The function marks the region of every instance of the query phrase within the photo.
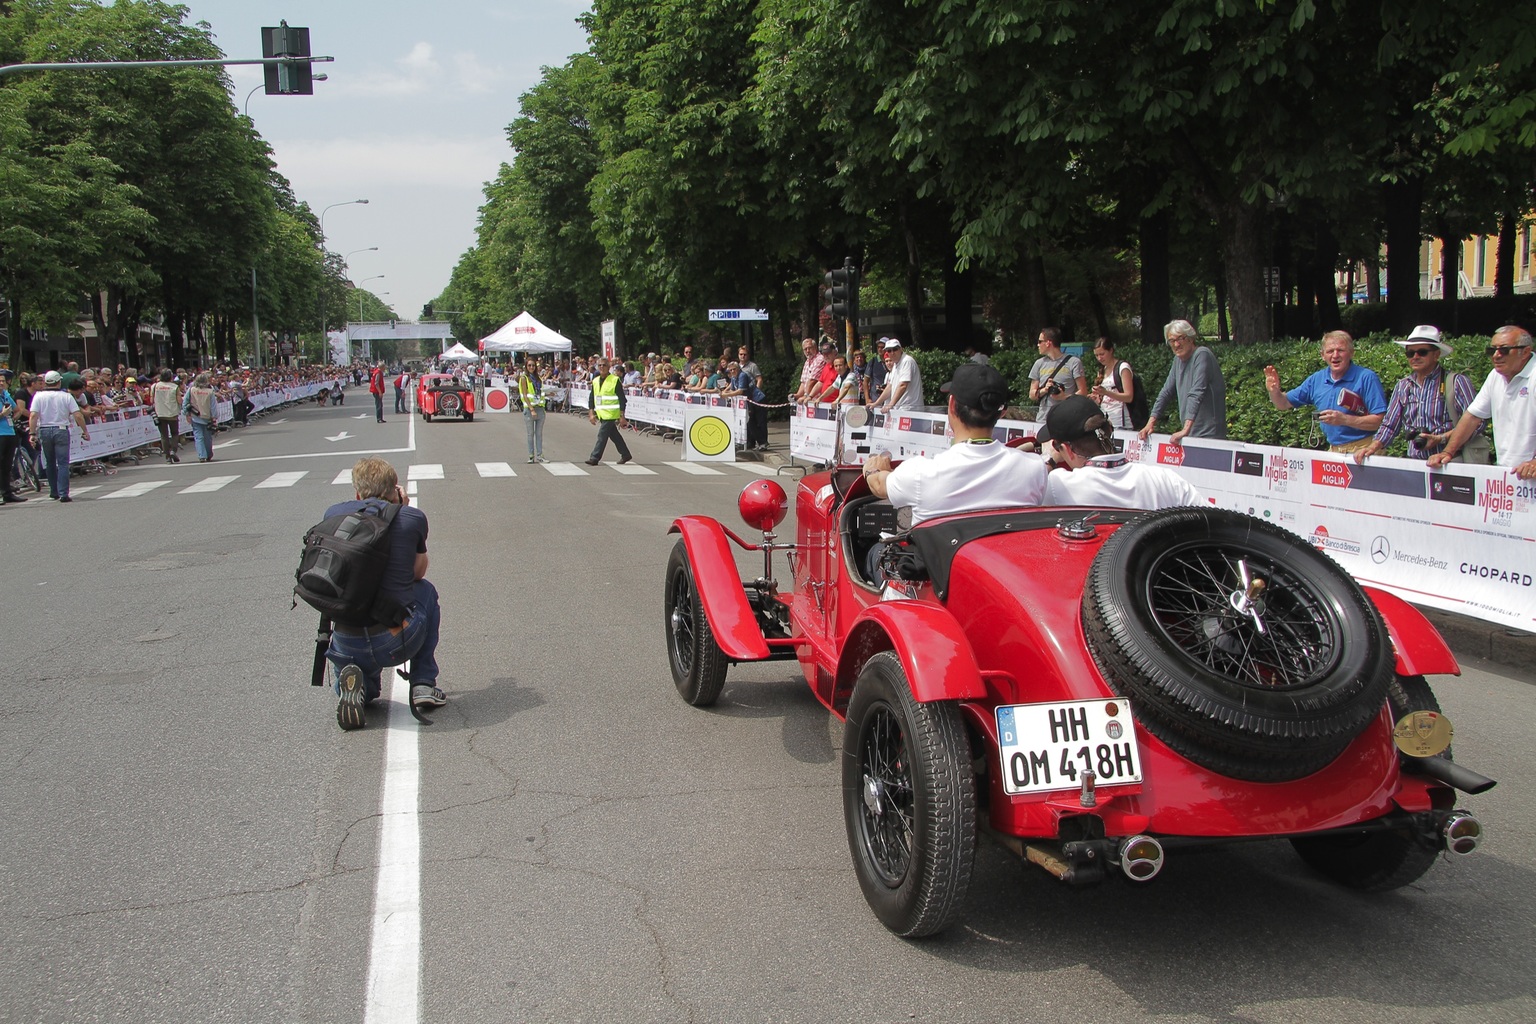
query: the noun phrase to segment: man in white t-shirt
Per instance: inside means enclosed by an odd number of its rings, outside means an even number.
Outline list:
[[[1008,400],[1007,380],[991,366],[963,362],[941,390],[948,395],[947,413],[953,440],[950,448],[934,457],[910,457],[894,468],[888,454],[880,453],[867,460],[862,469],[871,492],[900,508],[910,508],[913,527],[928,519],[954,513],[1041,504],[1046,489],[1046,466],[1040,456],[1009,448],[993,438],[992,432]]]
[[[1486,352],[1491,357],[1493,369],[1451,433],[1442,451],[1428,458],[1428,467],[1439,468],[1452,460],[1484,422],[1492,420],[1497,457],[1496,464],[1513,470],[1519,479],[1536,479],[1536,382],[1533,378],[1532,335],[1523,328],[1511,325],[1500,328],[1493,336]]]
[[[872,407],[878,411],[893,411],[902,410],[917,411],[923,409],[923,391],[920,371],[914,358],[904,351],[900,339],[888,336],[882,342],[882,357],[889,369],[884,388]]]
[[[1205,504],[1198,492],[1183,478],[1169,468],[1133,463],[1112,449],[1113,427],[1098,405],[1085,396],[1072,395],[1053,406],[1036,438],[1051,441],[1068,469],[1051,472],[1046,484],[1045,505],[1075,505],[1154,510],[1169,507]]]

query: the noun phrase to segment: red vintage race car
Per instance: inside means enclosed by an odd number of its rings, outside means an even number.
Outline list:
[[[1359,587],[1337,564],[1298,537],[1257,518],[1214,508],[1181,508],[1149,513],[1083,508],[1019,508],[942,517],[902,534],[890,504],[871,495],[856,467],[806,475],[797,485],[795,543],[780,543],[772,532],[788,511],[785,491],[768,479],[748,484],[739,501],[741,515],[763,538],[751,543],[708,516],[679,517],[664,589],[665,634],[674,682],[685,700],[700,707],[717,701],[730,663],[795,659],[816,697],[843,721],[843,815],[856,875],[873,913],[894,933],[914,937],[936,933],[957,919],[970,886],[977,829],[985,827],[1022,857],[1074,885],[1113,874],[1146,883],[1181,846],[1285,837],[1309,866],[1347,886],[1370,891],[1396,888],[1423,876],[1441,853],[1471,854],[1483,826],[1457,805],[1456,791],[1482,793],[1493,781],[1451,761],[1451,730],[1423,676],[1460,671],[1441,637],[1416,609],[1391,594]],[[876,539],[890,535],[884,587],[864,578],[864,555]],[[763,575],[742,580],[731,545],[763,553]],[[782,592],[773,570],[774,552],[788,552],[793,586]]]
[[[417,409],[428,423],[435,416],[458,416],[468,423],[472,421],[476,410],[474,392],[471,386],[450,374],[431,373],[423,374],[419,381],[416,394]]]

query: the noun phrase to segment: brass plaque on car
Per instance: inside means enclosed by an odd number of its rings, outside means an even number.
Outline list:
[[[1415,757],[1432,757],[1438,755],[1448,748],[1452,741],[1453,729],[1450,720],[1437,711],[1412,711],[1398,720],[1393,733],[1395,745],[1405,755]]]

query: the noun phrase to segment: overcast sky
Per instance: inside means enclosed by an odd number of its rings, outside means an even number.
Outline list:
[[[288,23],[309,28],[313,54],[334,56],[334,63],[313,65],[330,80],[316,83],[314,96],[247,96],[261,81],[260,67],[230,67],[237,108],[247,110],[298,197],[318,212],[329,205],[366,197],[368,205],[337,206],[323,218],[327,247],[348,257],[350,279],[382,297],[402,319],[418,319],[422,305],[441,292],[461,254],[472,245],[483,186],[512,155],[504,129],[517,116],[519,96],[539,80],[541,67],[558,66],[585,47],[587,38],[575,19],[590,6],[582,0],[437,0],[428,3],[397,0],[286,0],[180,0],[190,11],[188,22],[207,22],[228,58],[260,58],[260,27]]]

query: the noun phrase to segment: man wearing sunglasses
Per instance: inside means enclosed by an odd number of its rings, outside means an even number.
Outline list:
[[[1492,360],[1493,370],[1458,422],[1442,450],[1429,458],[1428,465],[1435,469],[1449,463],[1485,422],[1492,419],[1498,464],[1514,471],[1520,479],[1536,479],[1536,395],[1533,391],[1531,352],[1532,335],[1523,328],[1511,325],[1498,329],[1486,351]]]
[[[1379,453],[1401,432],[1408,438],[1408,457],[1423,460],[1441,448],[1474,396],[1473,386],[1465,375],[1441,369],[1440,356],[1451,354],[1451,346],[1441,340],[1441,333],[1436,326],[1422,325],[1415,328],[1406,339],[1395,342],[1404,348],[1411,372],[1396,383],[1380,426],[1367,446],[1353,457],[1357,463]],[[1472,441],[1482,438],[1482,445],[1470,444],[1458,454],[1457,461],[1487,463],[1489,454],[1487,440],[1479,433]]]

